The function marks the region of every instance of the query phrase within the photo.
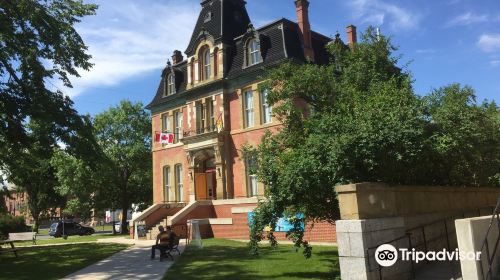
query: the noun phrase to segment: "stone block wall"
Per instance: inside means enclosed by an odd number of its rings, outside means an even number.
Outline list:
[[[457,246],[454,223],[455,219],[478,216],[491,213],[492,208],[500,197],[500,189],[490,188],[439,187],[423,186],[394,186],[377,183],[362,183],[336,187],[340,206],[341,220],[337,221],[337,239],[342,280],[364,279],[363,280],[379,279],[378,266],[373,258],[375,250],[368,249],[383,244],[411,233],[412,246],[423,244],[424,233],[429,250],[438,250],[449,247],[453,251]],[[411,263],[406,263],[399,261],[394,266],[382,269],[383,279],[410,279],[411,273]],[[403,238],[398,241],[390,243],[397,248],[409,248],[408,238]],[[420,269],[420,265],[415,265],[416,269]],[[416,250],[424,250],[417,247]],[[427,226],[422,230],[423,225]]]

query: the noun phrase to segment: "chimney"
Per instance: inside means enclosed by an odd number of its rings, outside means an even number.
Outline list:
[[[172,56],[172,61],[174,66],[175,65],[183,61],[183,56],[181,52],[179,50],[175,50]]]
[[[308,61],[314,61],[314,51],[312,47],[311,29],[309,19],[309,10],[308,12],[309,4],[309,0],[295,0],[296,10],[298,21],[298,25],[300,29],[301,33],[301,37],[304,49],[304,55]]]
[[[357,43],[357,35],[356,26],[352,25],[348,25],[350,26],[347,26],[347,40],[349,47],[353,48],[353,45]]]

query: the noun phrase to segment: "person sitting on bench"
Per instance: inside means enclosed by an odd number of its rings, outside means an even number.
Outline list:
[[[152,246],[151,256],[151,260],[155,258],[155,252],[156,250],[160,250],[160,252],[164,251],[164,249],[170,249],[173,241],[173,233],[170,226],[167,226],[167,231],[165,231],[164,227],[160,225],[158,228],[160,232],[157,236],[156,240],[156,244]]]

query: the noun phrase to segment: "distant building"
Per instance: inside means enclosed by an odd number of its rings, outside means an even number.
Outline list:
[[[190,41],[185,52],[186,59],[180,51],[173,52],[172,60],[162,72],[162,78],[155,97],[147,107],[152,113],[152,133],[174,133],[173,144],[166,145],[158,142],[153,142],[153,183],[154,205],[135,218],[134,223],[149,229],[160,223],[183,227],[190,220],[198,220],[202,227],[202,235],[228,238],[249,239],[248,215],[256,206],[259,198],[263,197],[265,187],[250,170],[253,160],[244,158],[241,150],[244,145],[256,146],[266,130],[275,131],[280,125],[267,102],[267,92],[259,91],[260,77],[267,68],[276,66],[286,61],[293,61],[299,63],[312,62],[318,64],[328,64],[329,56],[325,47],[333,39],[311,30],[308,11],[309,4],[308,0],[295,0],[298,22],[282,18],[257,29],[252,25],[243,0],[203,0],[201,4],[201,11]],[[308,230],[306,237],[316,241],[335,241],[335,227],[327,223],[317,223],[312,231]],[[348,38],[350,45],[356,41],[356,29],[351,25],[348,29]]]

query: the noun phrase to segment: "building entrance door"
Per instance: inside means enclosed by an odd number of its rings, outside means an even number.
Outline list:
[[[197,201],[202,200],[207,200],[208,198],[207,185],[207,178],[206,173],[196,173],[195,175],[196,195],[196,199]]]

